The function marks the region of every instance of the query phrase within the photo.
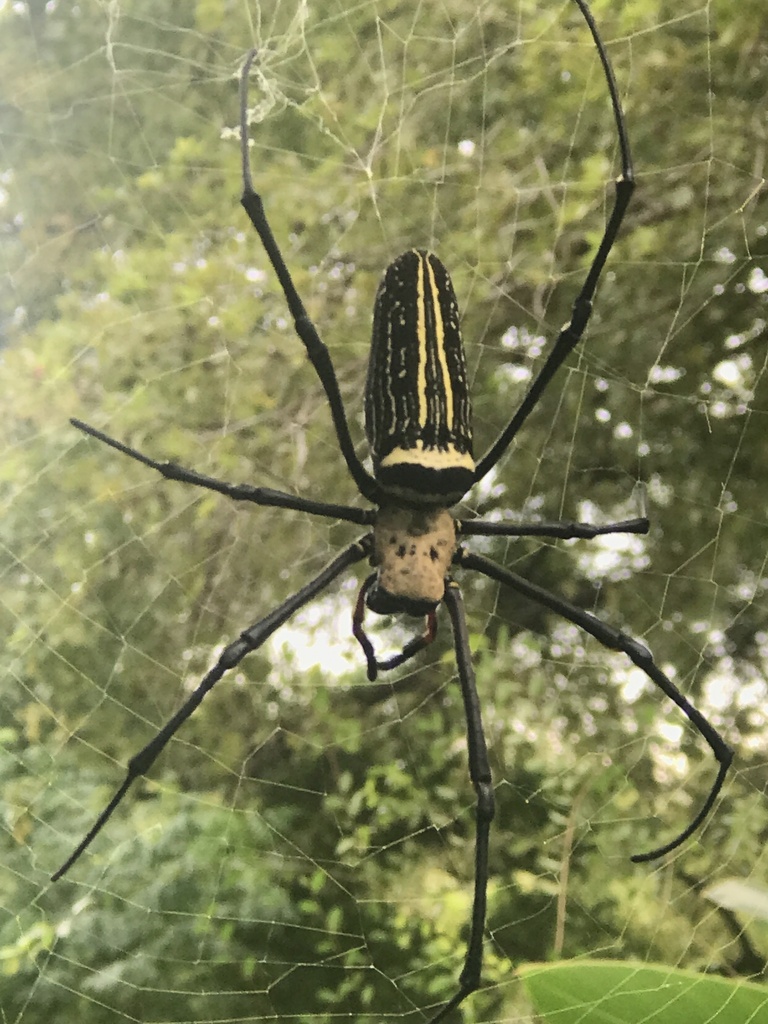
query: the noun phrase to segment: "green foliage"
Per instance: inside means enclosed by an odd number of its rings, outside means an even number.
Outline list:
[[[698,1024],[703,1020],[716,1024],[740,1024],[747,1020],[759,1020],[766,1010],[768,994],[763,986],[704,976],[698,973],[645,964],[620,964],[595,961],[589,964],[527,965],[521,971],[535,1008],[545,1023],[574,1024],[584,1021],[585,1007],[589,1006],[590,1020],[610,1022],[614,1024],[641,1024],[649,1020],[674,1020],[680,1024]]]
[[[462,963],[473,873],[474,814],[461,704],[447,624],[431,650],[376,685],[368,685],[348,625],[359,582],[353,577],[217,686],[75,869],[54,887],[47,882],[117,786],[128,761],[182,702],[223,644],[302,584],[359,531],[269,509],[244,508],[170,483],[78,434],[67,422],[74,414],[150,453],[219,476],[352,503],[360,501],[340,459],[323,395],[285,313],[285,302],[239,204],[236,73],[249,46],[260,48],[250,94],[253,172],[298,288],[332,353],[355,437],[363,453],[362,400],[373,297],[382,268],[407,245],[434,246],[452,273],[462,309],[479,453],[503,425],[568,312],[603,227],[617,168],[613,123],[593,47],[573,4],[417,4],[85,2],[0,7],[1,268],[0,556],[2,863],[0,874],[0,1020],[90,1022],[418,1018],[451,995]],[[757,2],[594,2],[626,108],[639,187],[601,285],[588,335],[491,481],[462,513],[612,521],[634,515],[633,484],[648,482],[652,536],[622,546],[479,541],[476,547],[638,637],[738,748],[737,768],[706,830],[668,863],[652,867],[628,862],[682,829],[712,784],[713,760],[699,738],[625,664],[550,615],[481,580],[462,577],[496,788],[484,988],[465,1003],[456,1019],[529,1021],[553,1012],[539,988],[567,994],[556,974],[572,962],[568,998],[606,1009],[616,974],[643,989],[623,1004],[627,1020],[652,1020],[655,979],[639,961],[683,968],[715,1009],[709,974],[759,974],[766,935],[740,908],[707,901],[703,888],[730,877],[765,886],[766,451],[764,108],[766,52]],[[398,648],[397,626],[386,621],[370,627],[381,649]],[[746,1013],[763,989],[738,981],[731,998]]]

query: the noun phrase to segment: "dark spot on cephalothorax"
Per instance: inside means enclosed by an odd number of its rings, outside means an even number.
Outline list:
[[[432,545],[429,552],[430,557],[433,562],[438,560],[439,556],[436,548]]]
[[[400,544],[396,551],[397,557],[401,558],[405,557],[406,553],[406,547],[404,544]]]

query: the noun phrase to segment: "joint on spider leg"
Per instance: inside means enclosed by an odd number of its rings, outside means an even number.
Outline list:
[[[615,180],[615,186],[617,197],[623,198],[625,194],[627,204],[636,186],[634,175],[631,171],[629,175],[624,173],[618,175]]]
[[[482,973],[482,961],[479,965],[471,964],[463,968],[459,976],[459,985],[464,996],[466,996],[477,990],[480,986]]]
[[[477,806],[476,815],[478,822],[485,824],[490,824],[495,816],[495,798],[493,786],[490,778],[486,779],[484,778],[476,783],[476,789],[478,801]]]
[[[228,671],[237,666],[252,646],[247,631],[244,631],[239,637],[224,650],[220,656],[218,663],[224,671]]]
[[[294,320],[294,326],[298,335],[306,347],[308,356],[316,370],[320,373],[319,362],[328,363],[329,359],[327,347],[320,338],[314,325],[302,303]],[[323,372],[332,371],[332,367],[323,366]]]
[[[633,662],[640,668],[644,670],[650,666],[655,664],[652,652],[646,645],[620,630],[615,630],[615,642],[618,650],[624,650]]]

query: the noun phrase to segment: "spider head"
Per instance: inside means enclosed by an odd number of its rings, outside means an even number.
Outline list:
[[[374,528],[374,549],[371,561],[377,569],[376,579],[367,593],[366,604],[373,611],[379,614],[405,613],[414,616],[423,616],[433,611],[443,598],[446,578],[456,549],[456,532],[455,521],[446,509],[425,509],[385,506],[379,510]]]
[[[377,577],[366,592],[365,601],[367,608],[379,615],[405,614],[417,618],[424,617],[434,610],[438,602],[430,599],[423,599],[408,597],[401,594],[394,594],[383,587]]]
[[[353,619],[353,632],[363,648],[368,665],[368,679],[376,680],[378,671],[394,668],[404,663],[434,640],[437,628],[436,609],[445,596],[446,578],[457,547],[455,521],[446,509],[410,508],[390,505],[379,508],[374,526],[371,563],[377,571],[365,581],[360,591]],[[363,619],[365,606],[380,615],[401,614],[426,618],[425,633],[411,639],[399,654],[382,661],[378,660],[372,643],[365,633]]]

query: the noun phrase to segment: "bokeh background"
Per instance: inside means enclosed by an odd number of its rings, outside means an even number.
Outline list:
[[[373,299],[382,268],[407,246],[433,247],[451,270],[462,310],[479,454],[506,422],[568,313],[605,224],[619,167],[614,123],[595,48],[574,3],[273,0],[7,2],[0,4],[1,431],[0,436],[0,758],[0,1005],[3,1022],[82,1021],[417,1020],[452,993],[463,959],[473,875],[474,794],[468,779],[463,715],[447,620],[430,651],[371,686],[349,626],[362,570],[349,576],[219,684],[72,871],[54,887],[48,882],[122,779],[126,763],[183,701],[225,643],[317,572],[360,529],[272,509],[247,508],[161,478],[78,433],[67,421],[75,415],[140,448],[216,476],[362,505],[338,453],[322,389],[289,322],[284,300],[239,202],[237,75],[247,49],[260,48],[251,84],[253,173],[292,274],[334,358],[355,439],[363,455],[362,402]],[[765,169],[768,53],[763,6],[754,0],[595,0],[594,12],[614,65],[630,133],[638,188],[602,281],[589,330],[504,460],[459,514],[610,522],[636,514],[637,483],[647,486],[651,534],[592,542],[474,540],[473,546],[637,637],[738,751],[735,766],[707,827],[665,862],[634,866],[629,859],[680,832],[705,797],[716,770],[707,745],[635,669],[551,614],[480,578],[462,577],[496,790],[484,988],[461,1007],[461,1021],[533,1021],[515,966],[530,961],[589,957],[630,958],[744,977],[761,971],[768,944],[766,926],[716,907],[705,891],[726,878],[766,882],[766,702],[768,501]],[[370,628],[382,652],[396,649],[411,626],[384,621]]]

